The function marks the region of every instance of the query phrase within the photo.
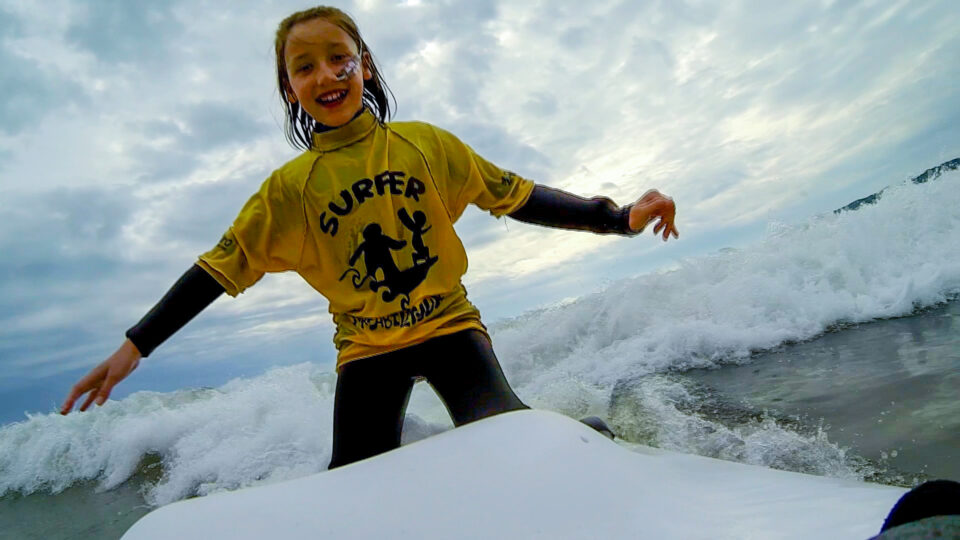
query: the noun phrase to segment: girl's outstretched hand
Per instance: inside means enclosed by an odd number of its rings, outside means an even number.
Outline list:
[[[662,194],[654,189],[650,189],[630,208],[629,221],[629,227],[635,231],[642,232],[649,223],[659,217],[659,220],[654,227],[654,235],[662,233],[662,239],[666,242],[671,234],[675,238],[679,238],[678,231],[674,223],[676,209],[673,199]]]
[[[106,402],[113,387],[127,376],[138,366],[141,355],[139,351],[128,338],[109,358],[94,368],[76,384],[72,388],[60,411],[62,415],[68,414],[78,398],[88,392],[88,396],[79,410],[84,412],[95,400],[98,406]]]

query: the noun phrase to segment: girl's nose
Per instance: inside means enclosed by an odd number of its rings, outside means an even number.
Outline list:
[[[319,83],[334,81],[338,80],[339,75],[337,67],[328,62],[321,62],[315,72],[318,84]]]

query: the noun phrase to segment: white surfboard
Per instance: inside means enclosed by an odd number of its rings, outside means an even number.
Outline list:
[[[343,539],[601,539],[639,538],[660,539],[866,539],[877,533],[888,511],[906,489],[793,473],[643,447],[630,451],[569,417],[545,411],[520,411],[486,419],[348,466],[302,478],[177,502],[160,508],[143,517],[123,536],[123,540],[213,539],[258,540],[338,538]]]

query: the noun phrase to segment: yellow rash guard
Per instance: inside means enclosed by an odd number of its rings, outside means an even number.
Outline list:
[[[366,110],[347,125],[313,136],[313,148],[274,171],[247,203],[218,244],[197,262],[234,297],[268,273],[294,270],[327,299],[336,327],[334,343],[338,350],[338,368],[347,362],[414,345],[431,338],[473,328],[485,331],[477,309],[467,300],[461,278],[468,268],[465,251],[452,226],[470,202],[500,218],[524,205],[535,184],[488,162],[453,135],[432,125],[416,122],[380,123]]]

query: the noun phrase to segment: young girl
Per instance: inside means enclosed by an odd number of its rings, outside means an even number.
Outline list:
[[[120,348],[73,386],[60,412],[67,415],[78,398],[90,392],[80,410],[105,402],[114,386],[130,374],[143,358],[224,292],[234,297],[258,281],[267,272],[296,271],[327,299],[336,327],[334,342],[338,351],[331,469],[398,447],[405,410],[415,379],[425,378],[440,396],[457,426],[498,413],[527,408],[508,386],[476,308],[468,301],[461,279],[467,268],[466,253],[452,226],[470,202],[495,215],[548,226],[629,235],[640,233],[650,221],[660,218],[653,233],[677,237],[674,202],[652,189],[634,204],[621,209],[605,198],[586,199],[532,183],[481,158],[455,136],[439,128],[419,122],[387,122],[390,112],[385,86],[370,50],[350,17],[336,8],[318,7],[291,15],[279,25],[275,43],[279,92],[286,109],[286,136],[303,153],[275,171],[249,200],[218,244],[199,259],[139,323],[128,330]]]

